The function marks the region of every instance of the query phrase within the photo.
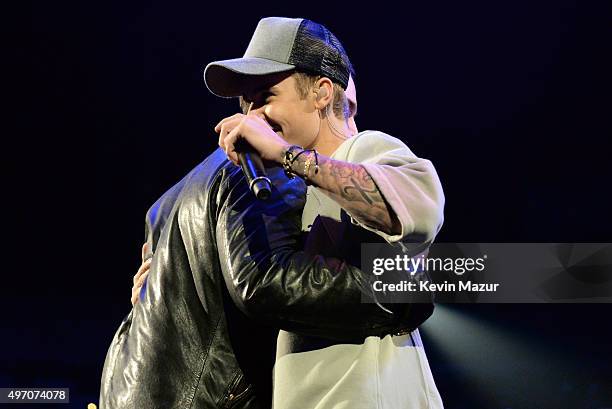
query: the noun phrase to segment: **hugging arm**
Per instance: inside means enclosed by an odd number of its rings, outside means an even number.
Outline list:
[[[255,201],[244,180],[239,179],[230,184],[232,188],[225,196],[224,205],[219,208],[216,235],[221,265],[227,288],[235,303],[245,314],[287,330],[305,334],[336,339],[358,338],[392,332],[405,328],[409,305],[396,304],[383,306],[374,302],[364,302],[364,299],[375,299],[369,277],[358,268],[340,259],[318,255],[309,255],[300,249],[301,215],[305,198],[305,185],[297,178],[290,180],[285,177],[281,168],[268,171],[275,187],[271,198],[266,202]]]

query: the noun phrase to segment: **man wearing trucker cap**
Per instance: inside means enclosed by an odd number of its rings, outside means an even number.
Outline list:
[[[150,268],[151,256],[148,250],[148,244],[145,242],[142,247],[141,253],[142,263],[133,277],[133,285],[131,291],[131,302],[133,307],[137,303],[147,279]],[[345,94],[347,100],[349,111],[348,125],[350,134],[354,135],[358,133],[355,117],[357,113],[357,105],[356,88],[352,77],[350,77],[348,85]]]
[[[374,241],[374,236],[396,246],[402,243],[419,243],[424,250],[432,243],[443,222],[444,195],[435,170],[430,161],[418,157],[399,139],[379,131],[363,131],[353,135],[345,92],[353,69],[344,48],[335,36],[323,26],[309,20],[271,17],[260,21],[242,58],[213,62],[207,66],[204,75],[207,88],[219,97],[239,97],[243,112],[221,120],[214,129],[219,135],[219,145],[234,164],[239,163],[235,147],[237,140],[243,138],[268,162],[283,166],[287,175],[303,179],[308,186],[306,202],[302,214],[302,230],[306,233],[305,252],[314,259],[327,256],[347,260],[356,257],[361,241]],[[284,328],[280,316],[274,377],[273,405],[275,409],[296,408],[442,408],[442,402],[434,382],[417,328],[431,314],[433,306],[425,305],[420,307],[413,306],[405,322],[405,331],[341,338],[327,338],[324,333],[301,328]],[[223,268],[229,277],[234,267],[231,258]],[[262,313],[262,319],[273,322],[274,316]],[[295,310],[287,304],[284,314],[289,315]],[[225,279],[231,293],[234,281]],[[257,312],[250,311],[252,317],[257,318]],[[309,325],[316,325],[316,316]]]

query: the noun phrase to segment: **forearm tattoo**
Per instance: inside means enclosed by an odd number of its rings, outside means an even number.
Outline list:
[[[309,183],[318,187],[333,199],[352,216],[360,222],[389,234],[401,234],[401,225],[395,213],[384,199],[373,179],[361,165],[332,159],[319,154],[319,171],[315,174],[314,167],[309,166],[307,178]],[[301,155],[294,161],[291,167],[294,172],[303,177],[305,174],[307,157],[315,154],[310,153]]]

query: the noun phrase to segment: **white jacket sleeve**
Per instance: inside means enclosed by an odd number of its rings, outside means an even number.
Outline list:
[[[362,164],[374,181],[385,199],[397,216],[401,224],[401,233],[397,235],[391,235],[357,222],[351,215],[351,220],[365,228],[378,234],[390,243],[401,241],[419,242],[432,242],[442,226],[445,197],[436,171],[432,163],[426,159],[418,158],[401,140],[379,131],[366,131],[357,135],[348,152],[347,161]]]

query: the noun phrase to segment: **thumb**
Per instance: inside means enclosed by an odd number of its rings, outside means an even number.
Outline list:
[[[148,243],[145,242],[142,247],[142,250],[141,255],[142,261],[144,261],[147,253],[148,251]]]

